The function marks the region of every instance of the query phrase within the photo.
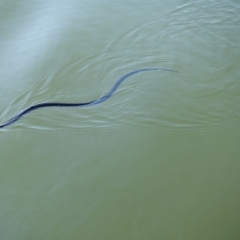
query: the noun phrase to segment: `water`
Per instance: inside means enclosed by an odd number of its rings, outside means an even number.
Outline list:
[[[176,70],[180,73],[152,71],[132,76],[123,83],[115,94],[104,103],[86,108],[57,108],[41,109],[24,116],[15,124],[0,130],[0,239],[59,239],[101,239],[106,240],[119,239],[181,239],[186,240],[239,239],[240,208],[239,204],[240,134],[240,87],[239,83],[240,69],[240,5],[238,1],[177,1],[135,0],[111,1],[107,0],[71,1],[0,1],[0,118],[3,123],[29,105],[48,101],[85,102],[103,96],[122,75],[134,70],[147,67],[161,67]]]

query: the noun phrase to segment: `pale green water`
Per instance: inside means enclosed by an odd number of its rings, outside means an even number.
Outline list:
[[[148,72],[135,75],[125,81],[114,96],[102,104],[86,108],[60,108],[42,109],[31,113],[14,124],[0,131],[0,240],[63,239],[100,240],[211,240],[240,239],[240,200],[240,162],[240,5],[239,1],[189,1],[125,0],[119,1],[101,0],[76,1],[72,0],[24,1],[6,1],[0,1],[0,123],[6,121],[19,111],[35,103],[50,101],[84,102],[104,95],[119,77],[132,70],[148,67],[162,67],[176,70],[180,73]]]

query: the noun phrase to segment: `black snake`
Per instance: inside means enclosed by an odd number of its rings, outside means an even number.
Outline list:
[[[174,72],[178,72],[173,70],[161,68],[142,68],[144,69],[139,69],[128,73],[121,77],[113,86],[108,93],[98,99],[87,102],[81,103],[73,103],[55,102],[51,102],[41,103],[30,106],[19,113],[13,117],[5,123],[1,125],[0,124],[0,128],[3,128],[12,124],[18,120],[23,116],[32,111],[40,108],[49,107],[74,107],[89,106],[98,104],[105,101],[110,98],[117,89],[122,82],[129,77],[137,73],[146,71],[159,70]]]

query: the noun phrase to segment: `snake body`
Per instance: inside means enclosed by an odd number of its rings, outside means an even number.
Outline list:
[[[110,90],[109,92],[108,92],[103,96],[95,100],[89,101],[90,102],[76,103],[54,102],[51,102],[41,103],[30,106],[19,113],[10,119],[5,123],[1,125],[0,124],[0,128],[3,128],[12,124],[18,120],[25,115],[29,113],[34,110],[47,107],[78,107],[95,105],[103,102],[110,98],[114,93],[122,82],[132,75],[142,72],[148,71],[159,70],[173,72],[178,72],[173,70],[162,68],[142,68],[144,69],[140,69],[133,71],[132,71],[126,74],[119,79],[117,81]]]

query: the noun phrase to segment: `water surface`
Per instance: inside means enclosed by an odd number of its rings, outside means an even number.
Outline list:
[[[24,0],[20,1],[0,1],[0,117],[2,124],[18,112],[32,104],[49,101],[83,102],[92,100],[104,95],[122,75],[134,70],[147,67],[161,67],[176,70],[180,73],[152,71],[135,75],[126,80],[109,100],[101,104],[87,108],[53,108],[36,110],[14,124],[0,131],[0,239],[101,239],[106,240],[119,239],[179,239],[186,240],[239,239],[240,208],[239,204],[240,136],[240,67],[240,5],[238,1],[177,1],[135,0],[111,1],[107,0],[71,1],[33,1]]]

